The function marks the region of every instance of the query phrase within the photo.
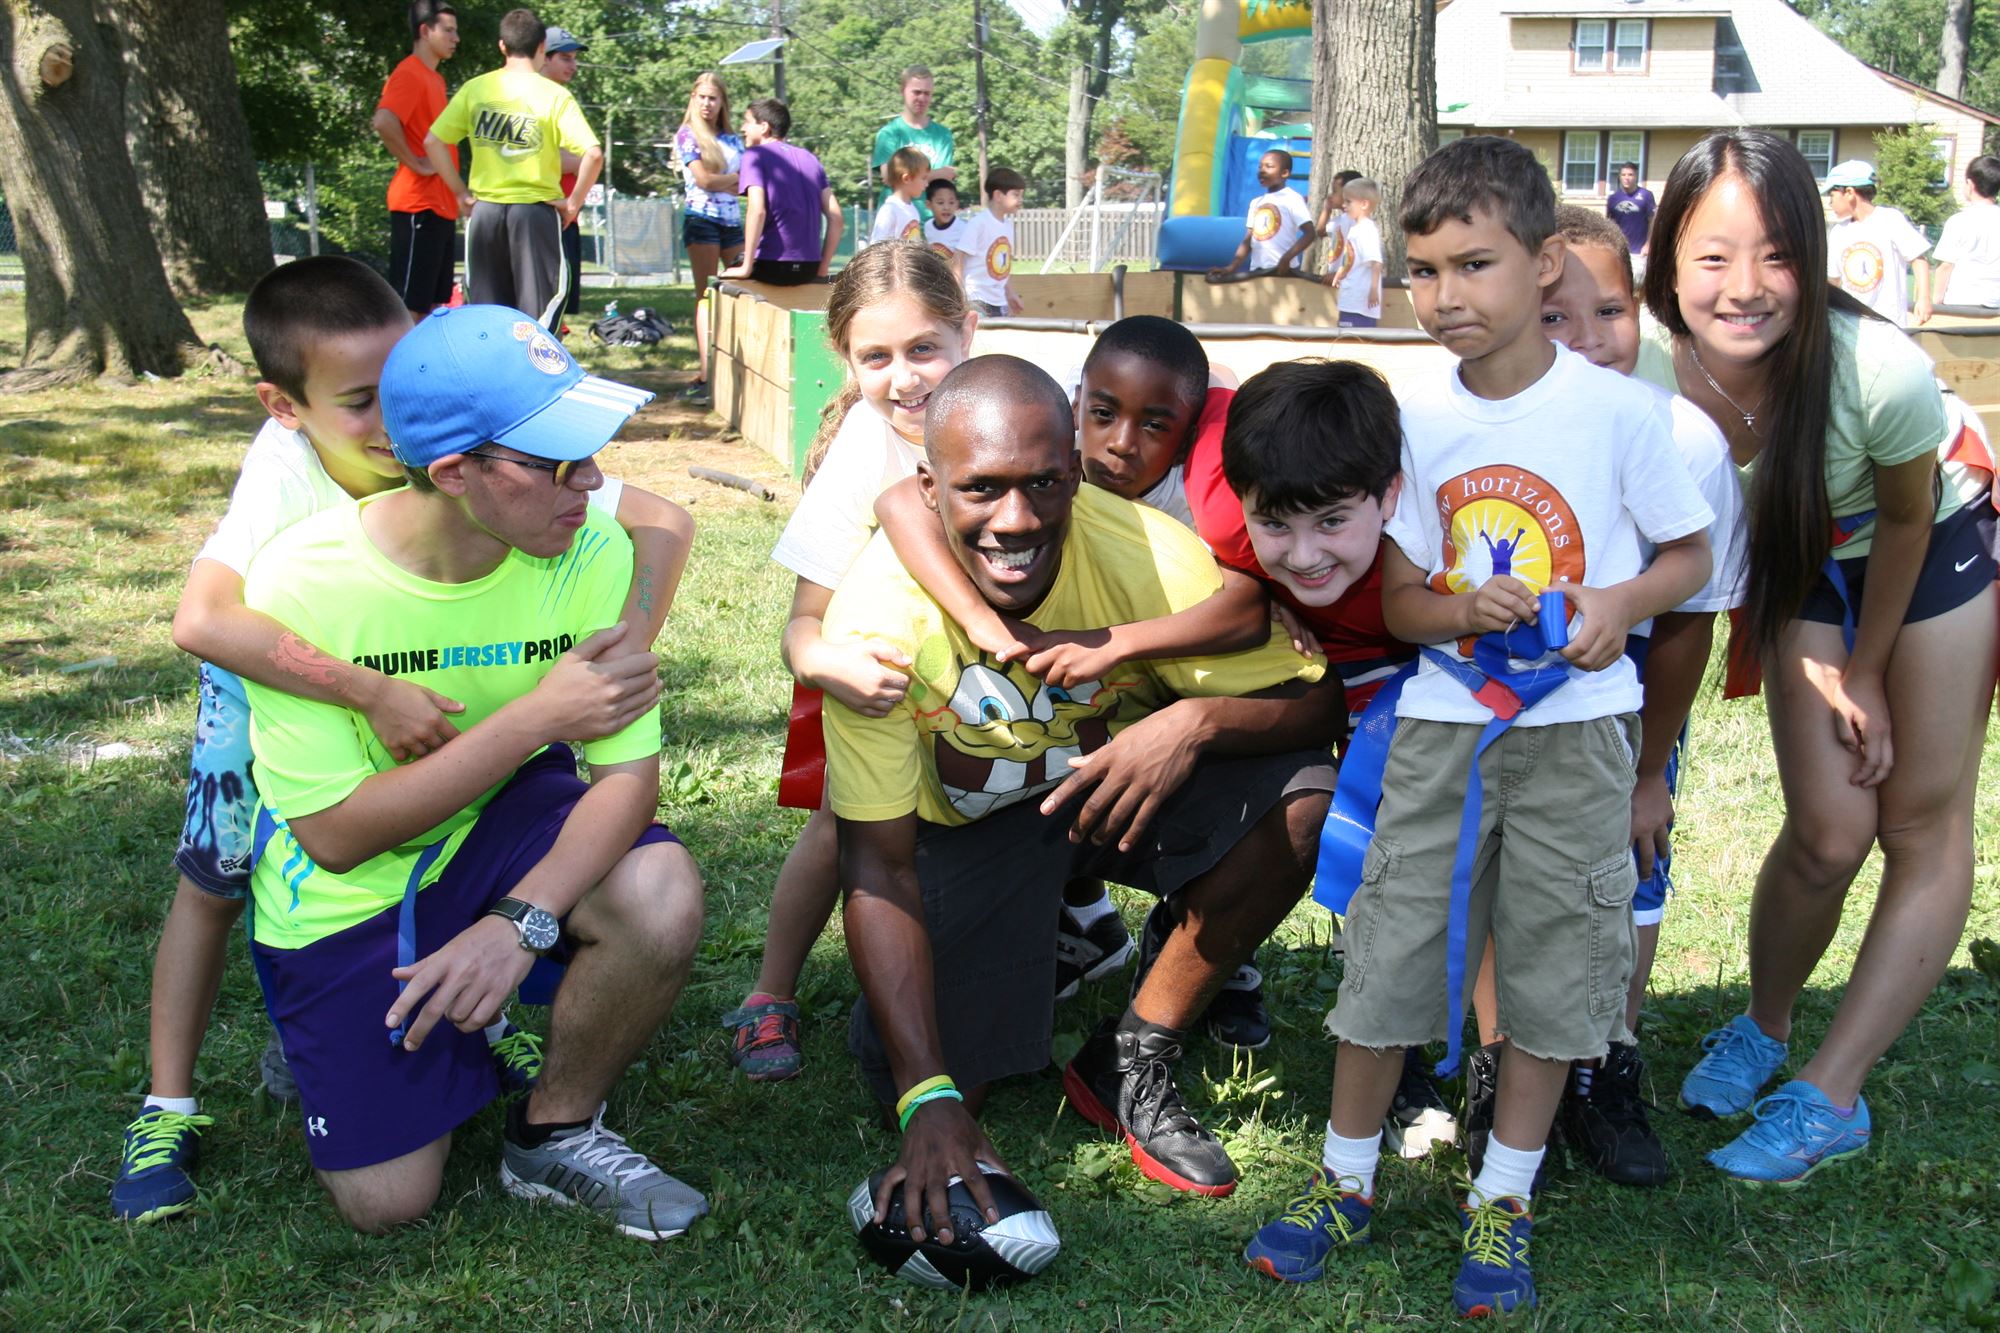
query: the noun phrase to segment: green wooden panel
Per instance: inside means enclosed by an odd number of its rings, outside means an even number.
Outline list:
[[[797,310],[790,312],[793,378],[789,399],[790,468],[795,477],[802,477],[811,442],[816,434],[823,406],[839,391],[846,373],[843,361],[828,344],[825,332],[826,319],[823,311]]]

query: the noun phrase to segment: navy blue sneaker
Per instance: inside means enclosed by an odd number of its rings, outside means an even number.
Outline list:
[[[1871,1134],[1871,1122],[1865,1099],[1857,1097],[1856,1107],[1842,1114],[1817,1087],[1802,1080],[1792,1080],[1754,1105],[1754,1123],[1732,1142],[1710,1153],[1707,1160],[1730,1176],[1753,1185],[1797,1186],[1824,1166],[1865,1151]]]
[[[1341,1186],[1359,1183],[1351,1177],[1335,1182],[1323,1168],[1315,1172],[1308,1189],[1288,1203],[1283,1214],[1263,1226],[1247,1246],[1243,1256],[1250,1267],[1277,1280],[1298,1283],[1317,1281],[1323,1274],[1326,1261],[1336,1249],[1369,1242],[1373,1199]]]
[[[1460,1206],[1463,1232],[1461,1264],[1452,1289],[1458,1315],[1469,1318],[1511,1313],[1518,1308],[1534,1308],[1537,1296],[1528,1260],[1533,1217],[1527,1201],[1515,1196],[1497,1196],[1476,1207],[1468,1202]]]
[[[148,1107],[129,1125],[125,1134],[119,1173],[110,1193],[114,1217],[125,1221],[146,1222],[175,1215],[193,1208],[198,1192],[191,1174],[198,1161],[200,1132],[214,1123],[212,1117]]]
[[[517,1094],[532,1090],[539,1081],[543,1066],[542,1037],[517,1027],[509,1021],[503,1036],[489,1047],[490,1055],[499,1074],[504,1094]]]

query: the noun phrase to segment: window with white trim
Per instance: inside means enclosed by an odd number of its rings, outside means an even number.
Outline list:
[[[1956,136],[1933,137],[1932,144],[1934,166],[1930,184],[1932,189],[1939,190],[1948,188],[1955,151]]]
[[[1637,165],[1639,182],[1646,180],[1645,147],[1646,137],[1644,131],[1613,131],[1607,137],[1608,150],[1606,165],[1608,180],[1627,162]]]
[[[1648,19],[1620,19],[1614,25],[1614,53],[1613,70],[1620,72],[1641,72],[1645,69],[1648,40]]]
[[[1596,194],[1601,179],[1599,154],[1600,134],[1596,131],[1569,131],[1564,134],[1563,168],[1563,189],[1565,194]]]
[[[1834,133],[1830,130],[1799,130],[1795,137],[1795,146],[1811,167],[1816,180],[1824,180],[1833,165],[1834,145]]]
[[[1599,71],[1604,70],[1607,52],[1609,23],[1603,19],[1580,19],[1575,22],[1573,33],[1573,46],[1575,69],[1579,71]]]

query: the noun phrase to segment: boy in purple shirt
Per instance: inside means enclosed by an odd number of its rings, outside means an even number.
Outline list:
[[[1629,162],[1619,167],[1619,188],[1609,193],[1606,202],[1606,214],[1623,232],[1632,255],[1644,257],[1648,252],[1650,229],[1656,209],[1656,199],[1651,191],[1638,183],[1638,166]]]
[[[791,119],[786,103],[773,97],[752,102],[743,115],[742,138],[745,145],[738,173],[739,190],[746,198],[744,213],[744,243],[741,262],[723,272],[724,278],[747,278],[774,285],[798,285],[826,278],[842,232],[842,217],[822,165],[813,153],[783,141]],[[823,233],[818,220],[825,218]]]

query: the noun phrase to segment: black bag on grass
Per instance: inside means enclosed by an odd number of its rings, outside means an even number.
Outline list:
[[[613,314],[597,321],[589,327],[588,333],[598,344],[617,347],[651,346],[672,335],[673,327],[649,308],[636,308],[629,313]]]

